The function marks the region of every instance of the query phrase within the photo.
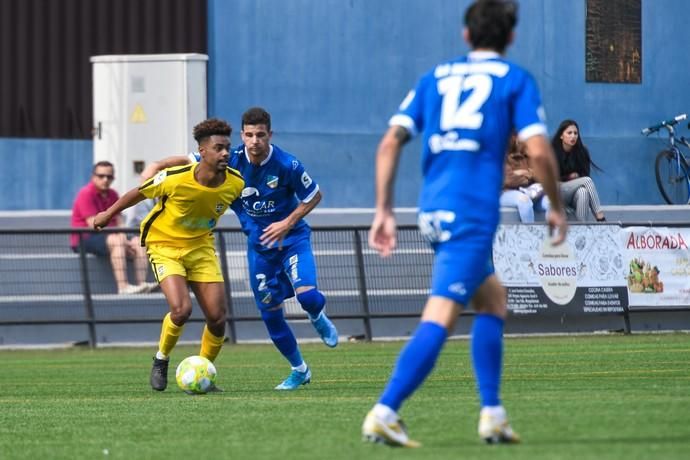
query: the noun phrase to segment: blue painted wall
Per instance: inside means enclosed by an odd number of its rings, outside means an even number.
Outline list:
[[[210,111],[238,123],[242,111],[250,105],[264,105],[274,116],[274,141],[299,154],[325,188],[325,206],[372,206],[373,154],[387,120],[418,76],[442,59],[468,51],[459,38],[462,13],[470,1],[446,0],[292,0],[234,1],[210,0],[211,23],[217,24],[210,45],[212,56]],[[565,118],[578,119],[584,140],[604,172],[593,174],[604,204],[653,204],[662,202],[654,182],[653,159],[662,142],[641,137],[640,128],[690,109],[690,61],[686,57],[685,44],[690,43],[690,29],[685,25],[690,15],[690,3],[685,0],[643,1],[643,84],[594,84],[585,82],[585,0],[521,0],[516,42],[507,56],[528,68],[540,83],[551,131]],[[418,181],[419,144],[408,147],[403,157],[396,201],[399,206],[415,206]]]
[[[322,207],[373,207],[373,159],[378,140],[388,119],[417,77],[438,61],[468,51],[459,38],[462,13],[470,0],[209,0],[209,114],[226,118],[236,127],[232,143],[239,143],[238,129],[242,112],[251,105],[263,105],[274,115],[274,142],[298,155],[321,184],[325,195]],[[593,174],[604,204],[654,204],[662,202],[654,182],[653,163],[655,153],[663,144],[659,139],[647,139],[639,134],[641,128],[690,109],[690,65],[685,48],[690,41],[690,3],[686,0],[642,1],[643,65],[642,84],[594,84],[585,82],[585,0],[522,0],[515,44],[507,56],[529,69],[540,83],[551,131],[565,118],[578,119],[585,143],[604,172]],[[21,141],[29,157],[52,158],[69,170],[85,171],[87,176],[52,180],[52,188],[40,196],[30,191],[18,194],[6,181],[18,182],[14,173],[0,171],[0,209],[61,208],[72,203],[58,198],[67,191],[75,191],[88,177],[90,142],[48,141]],[[419,142],[406,148],[400,168],[396,205],[415,206],[419,182]],[[12,160],[12,141],[0,140],[0,159]],[[48,181],[39,166],[24,180],[30,184]]]
[[[653,168],[656,152],[664,147],[663,139],[655,135],[650,140],[640,135],[640,129],[680,113],[690,113],[690,62],[684,49],[690,41],[690,28],[686,27],[690,14],[690,2],[683,0],[666,0],[642,1],[642,59],[643,71],[641,84],[616,84],[586,83],[584,66],[585,44],[585,0],[567,1],[534,0],[525,3],[519,31],[519,41],[512,54],[518,61],[526,64],[539,80],[552,132],[563,118],[578,119],[584,140],[589,147],[594,159],[606,172],[593,174],[604,204],[655,204],[663,202],[656,187]],[[679,132],[688,135],[685,124]],[[526,13],[533,15],[528,23]]]
[[[53,209],[70,209],[77,191],[90,179],[93,157],[91,141],[29,139],[0,139],[0,162],[3,166],[0,170],[0,210]]]

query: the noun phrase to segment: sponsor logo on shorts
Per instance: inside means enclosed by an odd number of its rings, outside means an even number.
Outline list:
[[[456,282],[448,286],[448,291],[455,294],[460,295],[466,295],[467,293],[464,283],[460,282]]]
[[[160,265],[157,268],[157,272],[159,276],[159,277],[165,274],[166,270],[164,266]]]
[[[265,293],[261,300],[262,303],[265,304],[269,304],[272,300],[272,296],[270,292],[269,293]]]
[[[293,282],[297,282],[301,280],[300,279],[298,272],[298,255],[296,254],[292,256],[291,256],[289,260],[290,270],[290,276]]]
[[[456,216],[453,211],[441,210],[419,213],[418,218],[418,226],[422,235],[431,243],[435,243],[448,241],[452,235],[448,225],[455,222]]]

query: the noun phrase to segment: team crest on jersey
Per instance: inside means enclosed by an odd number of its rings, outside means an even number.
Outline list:
[[[274,189],[278,186],[278,177],[270,175],[267,175],[267,180],[266,184],[269,188]]]
[[[296,160],[293,160],[292,163],[292,169],[295,170],[298,168],[299,164],[300,163]]]
[[[222,212],[224,208],[224,204],[222,203],[217,203],[215,207],[216,214],[217,213],[221,213]]]

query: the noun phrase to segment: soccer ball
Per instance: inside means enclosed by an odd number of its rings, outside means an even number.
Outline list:
[[[188,394],[202,394],[206,393],[214,386],[217,373],[215,366],[206,358],[199,356],[191,356],[184,359],[178,366],[176,370],[176,380],[179,387]]]

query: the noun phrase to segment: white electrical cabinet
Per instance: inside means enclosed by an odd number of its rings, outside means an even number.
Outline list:
[[[139,185],[139,174],[146,164],[171,155],[185,154],[197,148],[192,133],[193,126],[207,118],[207,56],[200,54],[158,54],[154,55],[111,55],[91,57],[93,76],[94,150],[94,163],[104,160],[114,163],[116,179],[112,186],[121,194]]]

